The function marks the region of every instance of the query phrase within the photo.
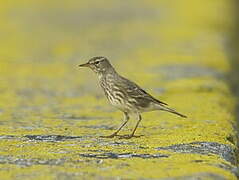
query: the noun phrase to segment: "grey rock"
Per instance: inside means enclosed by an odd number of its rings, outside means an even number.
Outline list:
[[[111,159],[128,158],[141,158],[145,159],[156,158],[165,158],[170,156],[163,154],[143,154],[127,153],[121,153],[117,154],[119,153],[106,152],[106,153],[93,154],[89,153],[85,154],[80,154],[81,157],[89,158],[106,159]]]
[[[77,139],[81,139],[85,137],[81,136],[70,136],[54,135],[25,135],[27,136],[23,136],[25,137],[29,139],[29,140],[40,141],[52,142],[63,141]]]
[[[233,164],[236,164],[237,160],[236,159],[235,151],[232,147],[228,145],[222,144],[215,142],[191,142],[193,143],[183,144],[177,144],[165,147],[159,147],[156,149],[161,150],[168,150],[181,153],[193,153],[209,155],[212,154],[218,155],[223,159]]]
[[[173,80],[190,78],[201,77],[213,77],[218,78],[220,79],[225,77],[225,75],[223,73],[211,68],[198,65],[166,65],[168,66],[163,66],[156,70],[159,71],[161,73],[166,80]]]

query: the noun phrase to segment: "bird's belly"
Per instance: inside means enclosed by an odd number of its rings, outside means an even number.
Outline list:
[[[108,98],[109,102],[115,107],[123,111],[126,109],[125,103],[121,100],[114,98]]]
[[[124,112],[130,112],[132,111],[132,107],[130,107],[130,104],[129,104],[123,99],[115,97],[108,96],[107,100],[108,99],[110,103],[110,104],[114,106],[116,108]]]
[[[108,86],[107,86],[103,84],[102,83],[102,87],[107,98],[111,105],[112,105],[116,108],[122,111],[127,112],[131,112],[135,109],[129,101],[128,103],[128,99],[127,95],[120,91],[117,87],[118,86],[109,86],[109,83]]]

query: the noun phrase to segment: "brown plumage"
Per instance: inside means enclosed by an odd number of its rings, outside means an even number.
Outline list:
[[[186,118],[186,116],[177,112],[174,110],[168,107],[168,104],[158,100],[149,94],[135,83],[123,77],[118,74],[110,63],[107,58],[101,56],[97,57],[92,57],[87,63],[79,65],[81,67],[88,67],[92,69],[98,76],[100,85],[102,88],[107,98],[111,104],[123,112],[125,116],[125,122],[120,126],[116,132],[109,136],[103,136],[110,138],[116,136],[123,126],[128,122],[129,118],[129,114],[133,113],[138,115],[138,121],[134,129],[131,134],[126,137],[129,138],[133,137],[136,130],[142,118],[140,114],[143,112],[158,110],[166,111],[180,116]]]

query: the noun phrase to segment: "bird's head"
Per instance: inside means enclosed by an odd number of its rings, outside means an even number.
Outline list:
[[[87,63],[79,65],[79,67],[88,67],[94,71],[94,72],[98,74],[107,72],[109,70],[113,69],[113,68],[107,58],[100,56],[96,56],[98,57],[94,57],[90,59]]]

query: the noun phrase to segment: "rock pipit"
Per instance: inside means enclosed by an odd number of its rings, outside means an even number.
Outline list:
[[[119,132],[126,124],[129,120],[129,114],[137,114],[138,120],[135,127],[130,135],[124,136],[126,138],[130,138],[134,137],[135,132],[142,118],[140,114],[143,112],[158,110],[166,111],[180,116],[186,118],[186,116],[177,112],[171,108],[167,107],[167,104],[163,102],[158,100],[149,94],[135,83],[119,75],[114,68],[110,63],[107,58],[99,56],[100,57],[94,57],[90,59],[87,63],[79,65],[81,67],[88,67],[94,71],[98,76],[100,85],[102,88],[107,98],[111,104],[120,110],[124,113],[124,123],[112,134],[108,136],[103,136],[101,137],[111,138],[115,137]]]

